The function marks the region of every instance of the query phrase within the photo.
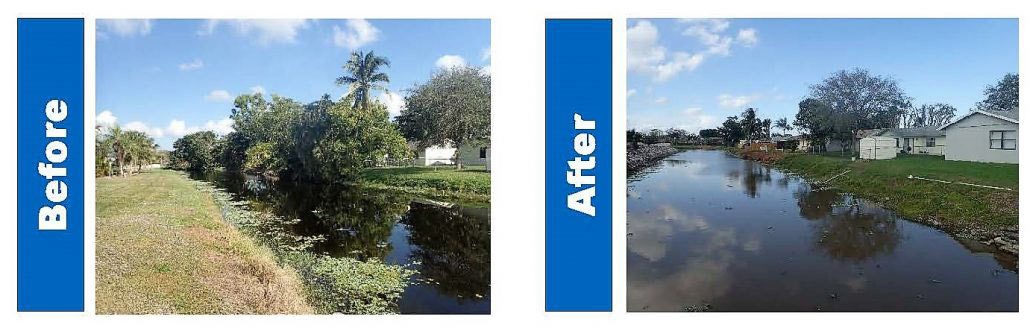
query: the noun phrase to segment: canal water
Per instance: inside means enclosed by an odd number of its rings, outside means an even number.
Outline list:
[[[377,258],[388,264],[406,265],[418,271],[403,294],[398,306],[401,313],[435,314],[490,314],[490,210],[487,204],[447,206],[406,194],[363,189],[351,186],[330,186],[315,184],[297,184],[281,181],[269,181],[258,176],[223,173],[212,173],[202,178],[232,193],[237,200],[246,201],[251,209],[271,213],[289,220],[300,220],[289,227],[294,235],[306,237],[319,236],[310,251],[336,256],[363,259]]]
[[[936,229],[909,221],[875,204],[835,190],[816,190],[802,179],[752,161],[741,160],[721,151],[691,150],[671,156],[658,165],[630,177],[628,185],[627,294],[629,311],[1018,311],[1018,270],[1015,256],[993,252],[976,242],[956,239]]]

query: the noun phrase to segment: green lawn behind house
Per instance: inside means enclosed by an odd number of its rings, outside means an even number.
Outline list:
[[[462,170],[458,170],[452,166],[436,166],[432,167],[414,167],[376,168],[365,170],[360,177],[364,186],[414,193],[430,197],[457,198],[474,201],[489,201],[491,181],[490,172],[485,170],[484,166],[465,166]]]
[[[865,160],[851,161],[850,156],[842,156],[836,153],[824,154],[790,154],[774,165],[806,176],[818,181],[823,181],[846,170],[852,171],[833,180],[830,184],[884,204],[907,217],[925,220],[935,220],[954,231],[985,230],[994,230],[1018,225],[1018,191],[1006,191],[909,179],[909,175],[928,178],[1018,189],[1018,164],[1006,164],[948,161],[939,156],[899,154],[895,159],[869,161]]]
[[[312,313],[312,308],[306,303],[303,285],[294,271],[277,265],[273,254],[224,222],[219,209],[210,193],[203,192],[181,172],[157,170],[127,177],[97,178],[96,187],[96,312],[100,314],[141,314],[164,313],[189,314],[223,314]]]

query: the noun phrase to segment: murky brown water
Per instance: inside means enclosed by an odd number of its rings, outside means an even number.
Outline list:
[[[1015,257],[991,252],[977,243],[958,240],[938,230],[902,218],[874,204],[834,190],[813,190],[804,180],[754,162],[741,160],[720,151],[694,151],[678,153],[655,167],[630,178],[627,203],[628,211],[627,297],[628,311],[1018,311],[1018,276]]]

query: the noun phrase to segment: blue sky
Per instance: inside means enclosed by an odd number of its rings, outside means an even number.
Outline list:
[[[338,99],[347,89],[334,84],[334,79],[344,73],[341,68],[353,50],[372,51],[391,60],[391,66],[385,70],[390,75],[389,94],[376,94],[395,115],[402,108],[405,91],[415,84],[425,82],[433,71],[456,65],[490,68],[490,20],[97,20],[96,70],[97,124],[102,125],[117,124],[127,129],[147,132],[156,139],[163,149],[170,149],[173,141],[187,133],[203,130],[211,130],[221,134],[231,131],[229,116],[235,96],[256,91],[289,97],[304,103],[316,100],[325,92]]]
[[[955,106],[960,116],[980,100],[985,86],[997,82],[1005,73],[1018,73],[1018,24],[1016,19],[746,19],[712,20],[636,19],[629,21],[627,34],[628,96],[628,128],[646,129],[675,127],[692,131],[719,126],[727,116],[737,115],[746,107],[756,107],[761,118],[795,117],[798,102],[808,94],[808,86],[820,82],[832,72],[844,69],[865,68],[873,74],[893,77],[916,105],[943,102]]]

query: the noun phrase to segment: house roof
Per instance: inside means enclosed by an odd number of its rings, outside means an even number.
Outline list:
[[[950,126],[971,116],[975,114],[980,114],[992,117],[1013,123],[1018,124],[1018,109],[1014,110],[1003,111],[991,110],[974,110],[967,114],[953,121],[938,128],[938,130],[943,130]]]
[[[934,126],[928,126],[924,127],[900,128],[890,129],[878,135],[890,134],[891,136],[902,137],[940,137],[946,135],[938,127]]]
[[[855,133],[855,137],[859,139],[866,137],[873,136],[878,136],[889,130],[890,129],[867,129],[863,130],[859,130]]]

